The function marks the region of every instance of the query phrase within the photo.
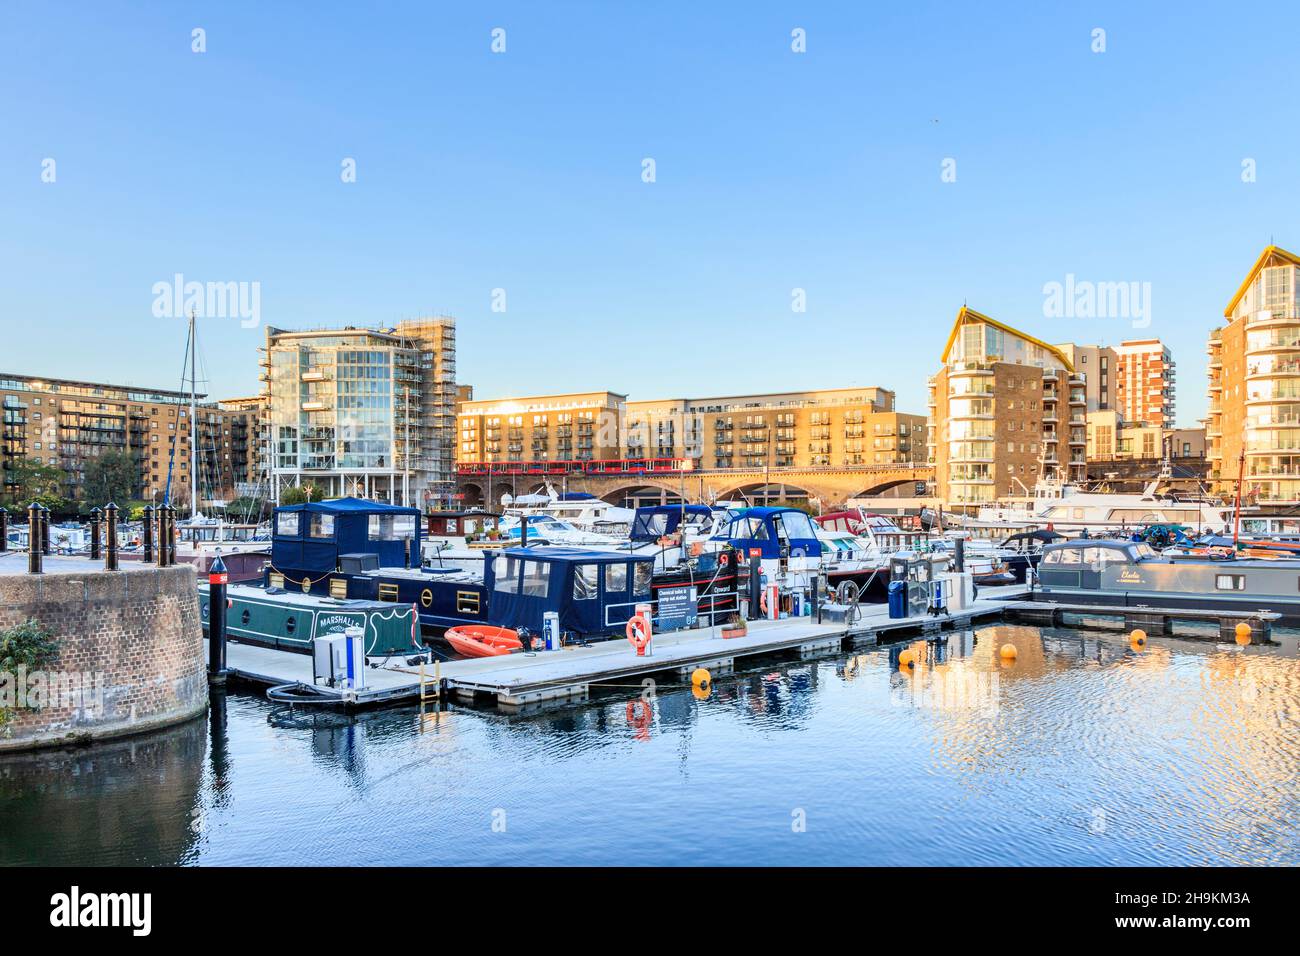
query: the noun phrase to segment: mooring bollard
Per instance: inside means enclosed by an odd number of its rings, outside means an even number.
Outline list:
[[[8,548],[7,544],[8,524],[8,511],[4,508],[0,506],[0,554],[7,552]]]
[[[228,576],[227,569],[219,555],[211,565],[208,572],[209,592],[209,652],[208,673],[210,684],[224,684],[227,678],[226,657],[226,621]]]
[[[51,555],[50,530],[49,517],[50,513],[47,507],[41,506],[40,540],[42,555]]]
[[[153,506],[149,505],[144,508],[144,515],[142,537],[142,562],[149,563],[154,560],[154,530],[153,526],[155,510]]]
[[[90,560],[95,561],[100,560],[101,556],[101,524],[102,512],[100,508],[96,507],[91,510],[90,515]]]
[[[28,508],[29,525],[28,548],[28,572],[32,574],[42,574],[42,557],[40,543],[41,506],[34,501]]]
[[[105,506],[106,536],[105,571],[118,571],[118,546],[117,527],[118,507],[115,503],[111,502]]]
[[[752,620],[758,620],[762,615],[761,607],[762,595],[761,558],[757,555],[751,555],[749,559],[748,598],[748,604],[747,619]]]
[[[176,562],[177,548],[176,507],[167,505],[167,526],[166,543],[168,555],[167,566],[174,566]]]

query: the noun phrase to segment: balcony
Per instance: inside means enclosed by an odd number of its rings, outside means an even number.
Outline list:
[[[329,405],[325,402],[321,401],[308,401],[302,403],[301,408],[303,412],[311,412],[324,411],[329,409]]]

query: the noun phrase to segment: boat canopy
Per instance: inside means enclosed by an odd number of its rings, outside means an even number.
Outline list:
[[[1103,561],[1109,563],[1135,563],[1143,560],[1157,557],[1156,553],[1148,544],[1114,539],[1092,538],[1079,538],[1044,546],[1040,566],[1089,564]]]
[[[1066,536],[1058,532],[1040,529],[1010,535],[1000,543],[1000,547],[1006,547],[1021,542],[1040,542],[1044,544],[1065,540]]]
[[[742,551],[742,558],[756,549],[762,559],[774,559],[799,555],[817,557],[823,553],[812,521],[806,513],[797,509],[781,507],[751,507],[734,512],[715,536],[715,540],[724,540]]]
[[[685,517],[709,518],[713,512],[708,506],[688,504],[684,505],[666,505],[637,507],[630,532],[630,539],[635,542],[651,542],[678,530]]]
[[[512,547],[485,554],[485,584],[489,593],[489,622],[497,626],[526,627],[533,633],[541,633],[545,612],[557,612],[562,630],[582,636],[601,636],[622,630],[639,602],[650,602],[654,558],[615,552],[563,547],[528,548]]]
[[[418,556],[420,544],[420,512],[417,508],[397,506],[355,498],[343,498],[331,500],[277,507],[275,511],[272,544],[272,564],[277,567],[313,572],[327,572],[337,570],[340,554],[376,554],[378,567],[403,567],[406,561],[407,539],[413,539],[412,553]]]

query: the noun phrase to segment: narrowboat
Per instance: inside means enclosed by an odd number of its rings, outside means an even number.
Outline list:
[[[1289,558],[1265,559],[1236,557],[1229,549],[1216,554],[1160,554],[1144,542],[1104,539],[1077,539],[1045,545],[1036,573],[1038,584],[1033,597],[1054,602],[1114,606],[1188,608],[1240,611],[1277,611],[1285,624],[1300,623],[1300,560]]]
[[[362,627],[366,657],[382,657],[420,653],[423,649],[415,606],[362,600],[341,600],[314,595],[270,590],[243,584],[229,584],[228,589],[227,636],[239,642],[310,653],[316,637],[343,633],[350,627]],[[209,585],[205,582],[198,586],[200,619],[206,634],[210,613]]]

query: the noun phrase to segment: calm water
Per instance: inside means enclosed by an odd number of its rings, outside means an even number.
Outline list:
[[[161,734],[70,753],[0,758],[0,863],[287,864],[694,864],[1243,864],[1300,862],[1300,662],[1295,634],[1266,649],[1162,638],[1138,653],[1121,634],[997,626],[950,634],[947,646],[910,645],[923,659],[914,676],[898,672],[899,645],[810,662],[778,662],[719,679],[708,700],[697,700],[688,687],[660,688],[649,723],[628,712],[627,696],[520,718],[464,709],[422,715],[412,707],[351,720],[290,714],[252,696],[231,695],[221,714]],[[1020,650],[1013,667],[998,663],[996,648],[1010,641]]]

